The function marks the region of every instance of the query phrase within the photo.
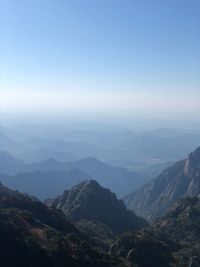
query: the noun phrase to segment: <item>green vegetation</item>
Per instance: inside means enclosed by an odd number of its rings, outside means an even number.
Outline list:
[[[65,266],[76,267],[81,266],[85,267],[92,266],[104,267],[125,266],[122,260],[115,256],[108,255],[107,253],[101,251],[90,242],[90,239],[80,232],[74,225],[69,222],[61,211],[48,208],[42,203],[32,199],[27,196],[8,189],[1,185],[0,186],[0,240],[1,262],[1,266],[8,267],[18,266],[25,267],[60,267]]]
[[[154,225],[147,229],[136,232],[131,232],[125,233],[118,237],[109,250],[114,254],[123,258],[133,266],[146,267],[170,267],[200,267],[200,197],[195,197],[193,198],[186,198],[179,201],[173,207],[165,216],[157,221]]]
[[[114,194],[108,189],[101,187],[97,182],[93,180],[88,180],[90,181],[85,181],[75,186],[70,190],[66,191],[52,202],[52,206],[57,208],[63,210],[67,217],[77,222],[83,219],[94,222],[98,222],[108,227],[112,233],[116,235],[128,230],[135,230],[143,228],[148,226],[147,222],[143,219],[135,215],[134,212],[127,210],[122,200],[117,199],[116,195]]]

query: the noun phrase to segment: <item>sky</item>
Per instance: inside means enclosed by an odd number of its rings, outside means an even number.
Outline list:
[[[122,114],[129,116],[140,114],[149,115],[169,114],[170,118],[174,113],[184,116],[199,117],[200,113],[200,0],[194,0],[101,0],[0,0],[0,112],[26,112],[30,111],[43,112],[50,110],[54,112],[64,112],[97,113],[116,116]]]

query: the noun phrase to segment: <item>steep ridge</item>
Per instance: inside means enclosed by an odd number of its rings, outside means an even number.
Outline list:
[[[190,153],[187,159],[181,161],[176,163],[172,166],[161,173],[156,179],[151,182],[146,184],[136,191],[128,195],[123,199],[127,207],[146,219],[150,222],[152,222],[157,218],[165,214],[168,208],[172,206],[177,200],[183,197],[190,196],[195,196],[200,194],[200,147]]]
[[[107,226],[115,234],[117,234],[127,230],[135,230],[147,226],[146,221],[138,217],[131,211],[127,210],[122,200],[118,200],[115,194],[114,194],[108,189],[102,187],[94,180],[87,180],[75,186],[70,190],[66,190],[63,194],[54,200],[50,206],[63,210],[66,215],[71,219],[75,221],[79,221],[83,219],[90,221],[96,222],[96,221]]]

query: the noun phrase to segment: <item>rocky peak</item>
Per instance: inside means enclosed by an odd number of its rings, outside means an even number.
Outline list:
[[[184,170],[184,174],[186,175],[195,174],[193,173],[197,171],[199,174],[200,169],[200,147],[199,147],[187,156],[189,157],[186,160]]]
[[[111,229],[115,233],[119,233],[126,230],[131,230],[138,229],[147,225],[146,221],[138,217],[132,212],[127,210],[122,200],[117,199],[116,195],[109,190],[101,186],[94,180],[87,180],[72,187],[71,190],[64,191],[62,195],[58,197],[52,202],[52,206],[59,209],[63,210],[66,215],[71,219],[77,221],[84,219],[90,221],[96,221],[100,222],[104,224]]]

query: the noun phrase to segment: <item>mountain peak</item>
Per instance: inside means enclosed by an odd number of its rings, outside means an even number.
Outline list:
[[[101,186],[94,180],[86,180],[72,187],[71,190],[66,190],[62,195],[57,198],[52,202],[52,206],[63,210],[66,215],[71,219],[77,221],[84,219],[95,222],[97,221],[102,223],[111,229],[115,233],[120,233],[126,230],[135,230],[148,225],[143,219],[138,217],[132,212],[127,210],[122,200],[117,199],[116,195],[109,190]]]
[[[87,187],[92,189],[95,190],[102,189],[102,188],[98,182],[96,180],[92,179],[90,180],[86,180],[79,184],[82,184],[83,187]]]
[[[184,169],[184,173],[186,176],[192,174],[195,170],[200,168],[200,147],[199,147],[193,151],[193,152],[189,154],[187,159],[186,160]]]
[[[198,148],[193,151],[193,152],[189,154],[188,158],[190,162],[194,165],[198,165],[199,167],[200,163],[200,147],[198,147]]]

